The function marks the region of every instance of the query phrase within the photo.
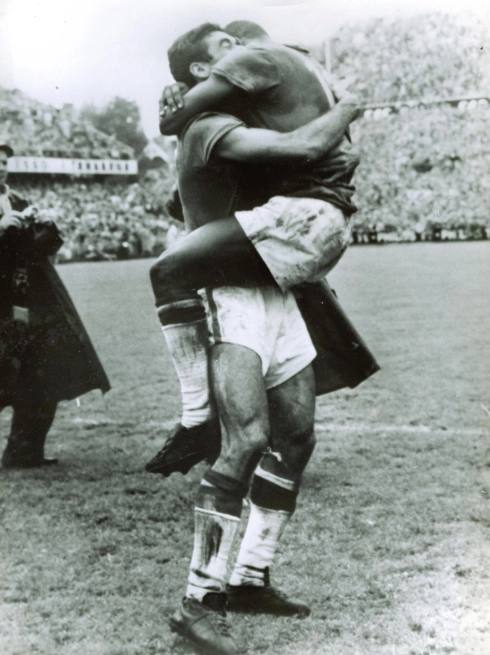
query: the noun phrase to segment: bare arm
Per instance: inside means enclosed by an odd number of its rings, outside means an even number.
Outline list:
[[[211,75],[208,79],[198,84],[188,91],[185,95],[181,95],[181,103],[170,100],[176,95],[170,92],[171,87],[165,88],[162,98],[162,107],[160,113],[160,133],[167,136],[179,134],[190,120],[202,112],[216,109],[220,102],[230,96],[236,91],[236,87],[220,76]]]
[[[357,117],[359,110],[359,104],[355,95],[346,93],[335,107],[327,113],[304,126],[287,133],[281,133],[270,130],[242,127],[238,127],[227,134],[215,145],[214,152],[222,158],[243,162],[261,162],[277,159],[305,162],[318,160],[327,153],[341,141],[348,126]]]

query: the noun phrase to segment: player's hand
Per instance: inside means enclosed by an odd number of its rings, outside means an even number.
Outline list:
[[[339,102],[341,102],[345,104],[350,104],[355,105],[359,104],[359,100],[358,95],[347,91],[345,91],[342,96],[342,97],[339,98]]]
[[[175,112],[183,108],[184,104],[183,97],[189,91],[189,87],[185,83],[177,82],[176,83],[166,86],[163,91],[160,103],[160,115],[164,117],[167,111]]]
[[[356,77],[352,75],[346,77],[341,79],[333,75],[330,78],[330,85],[335,96],[337,100],[341,99],[345,93],[348,93],[348,88],[356,81]]]
[[[359,115],[360,109],[360,104],[359,99],[357,95],[349,92],[345,90],[338,103],[351,108],[352,114],[352,121],[356,119]]]

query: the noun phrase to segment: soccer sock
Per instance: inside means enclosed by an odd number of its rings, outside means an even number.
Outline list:
[[[181,422],[183,426],[189,428],[199,425],[212,418],[214,414],[211,398],[208,374],[208,351],[209,343],[208,330],[204,305],[198,295],[196,298],[164,304],[157,308],[158,314],[169,351],[180,382],[182,401],[182,417]]]
[[[287,524],[295,509],[297,495],[298,491],[296,483],[265,471],[259,466],[255,473],[251,491],[251,505],[250,514],[247,526],[234,569],[230,579],[230,585],[235,586],[245,585],[256,586],[263,586],[265,581],[265,570],[271,566],[274,558],[278,543]]]
[[[247,493],[247,487],[240,482],[211,470],[205,474],[200,487],[195,510],[195,529],[194,548],[191,563],[186,594],[187,598],[193,598],[201,602],[208,592],[224,592],[229,557],[240,521],[243,499]]]

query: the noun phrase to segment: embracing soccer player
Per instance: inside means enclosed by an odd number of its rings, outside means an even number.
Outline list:
[[[288,288],[290,278],[303,280],[313,261],[326,270],[342,249],[346,223],[341,211],[331,214],[328,202],[300,197],[264,204],[269,192],[267,162],[280,162],[288,173],[306,174],[312,160],[321,160],[343,137],[344,131],[357,112],[357,102],[348,95],[329,112],[288,133],[250,127],[231,114],[209,112],[189,121],[180,136],[178,167],[179,185],[185,219],[191,234],[163,256],[152,269],[154,288],[160,292],[159,314],[182,381],[188,419],[198,425],[179,432],[146,468],[162,473],[186,469],[210,450],[210,400],[207,389],[209,355],[212,389],[223,428],[221,450],[215,463],[203,476],[195,508],[195,542],[185,597],[170,622],[172,629],[209,654],[232,655],[241,652],[226,619],[226,610],[305,616],[311,611],[305,602],[287,596],[270,585],[269,573],[279,541],[295,507],[302,474],[314,448],[315,380],[311,364],[317,354],[292,292]],[[205,42],[209,48],[226,49],[229,37],[214,27],[204,26],[181,38],[195,57],[197,43]],[[245,498],[250,490],[250,517],[229,584],[226,573]],[[163,267],[168,273],[174,260],[191,263],[185,273],[194,277],[167,289],[166,283],[160,283]],[[259,220],[266,248],[246,237],[242,226]],[[179,356],[191,343],[193,348],[182,370]],[[207,274],[215,256],[220,260],[219,273]],[[206,279],[205,305],[193,290],[200,288]],[[374,372],[376,365],[371,357],[369,372]]]
[[[248,126],[271,129],[286,134],[325,114],[331,115],[328,147],[292,161],[279,152],[255,149],[252,134],[239,152],[232,155],[237,161],[246,163],[271,162],[261,169],[261,180],[254,183],[263,192],[254,209],[233,214],[224,204],[216,208],[215,219],[222,219],[219,226],[212,224],[201,227],[163,255],[152,268],[151,275],[158,311],[167,343],[180,379],[183,399],[182,423],[147,469],[167,475],[176,470],[184,471],[204,458],[215,456],[219,435],[207,384],[207,337],[202,305],[196,289],[224,284],[269,283],[271,276],[280,289],[285,290],[302,282],[322,279],[340,259],[350,240],[350,217],[357,207],[351,202],[354,189],[350,181],[359,160],[357,151],[351,144],[347,131],[349,123],[357,116],[358,108],[352,96],[335,106],[335,100],[317,65],[307,56],[291,48],[264,39],[262,28],[248,22],[247,32],[255,43],[246,47],[215,25],[207,23],[177,40],[169,51],[170,66],[175,79],[191,87],[180,110],[163,112],[160,125],[163,133],[180,132],[192,117],[209,108],[225,110],[244,122],[216,138],[223,146],[238,139]],[[255,179],[248,171],[246,184]],[[264,139],[264,134],[257,134],[256,141]],[[229,184],[223,175],[221,184]],[[257,30],[262,42],[257,43]]]

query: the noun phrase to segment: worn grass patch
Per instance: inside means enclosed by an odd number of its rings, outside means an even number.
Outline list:
[[[232,616],[233,626],[254,654],[297,655],[487,655],[490,651],[490,445],[488,440],[490,393],[488,382],[490,246],[485,242],[360,248],[350,250],[331,279],[345,307],[381,362],[384,370],[356,390],[343,391],[319,399],[317,415],[318,446],[305,477],[297,512],[283,539],[272,576],[281,587],[311,602],[312,616],[304,620]],[[185,655],[193,651],[168,631],[167,621],[183,594],[192,547],[192,503],[203,468],[165,480],[145,473],[142,466],[161,444],[161,432],[178,420],[179,394],[153,310],[147,275],[149,261],[70,265],[60,269],[110,376],[113,389],[104,399],[96,392],[60,407],[47,447],[61,458],[60,466],[48,470],[0,471],[2,532],[0,570],[0,654],[9,655]],[[7,434],[10,416],[8,409],[0,415],[0,432]]]

